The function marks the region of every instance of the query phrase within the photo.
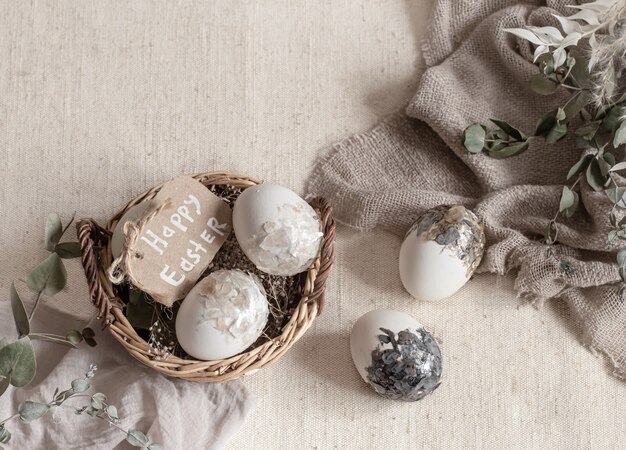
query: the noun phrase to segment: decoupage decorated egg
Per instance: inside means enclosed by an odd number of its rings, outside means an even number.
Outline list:
[[[247,257],[261,270],[271,275],[291,276],[307,270],[317,257],[319,252],[323,234],[319,217],[310,205],[295,193],[287,188],[270,184],[262,184],[246,188],[236,200],[233,210],[233,227],[238,243]]]
[[[259,338],[267,322],[269,309],[264,288],[258,279],[239,270],[221,270],[212,273],[198,282],[183,300],[177,315],[175,329],[178,342],[185,351],[194,358],[202,360],[214,360],[228,358],[244,351]]]
[[[439,346],[431,334],[417,321],[406,313],[390,310],[375,310],[362,315],[353,326],[350,337],[350,345],[353,361],[361,377],[378,393],[389,399],[407,401],[417,401],[434,391],[439,385],[442,372],[442,360]]]
[[[401,247],[399,259],[400,278],[407,291],[416,298],[422,300],[437,300],[445,298],[457,292],[471,277],[482,259],[485,243],[484,229],[482,224],[473,212],[461,205],[446,206],[442,205],[426,211],[407,232]]]

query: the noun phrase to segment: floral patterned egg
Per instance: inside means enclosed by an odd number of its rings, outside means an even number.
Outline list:
[[[439,386],[442,373],[442,359],[439,346],[431,334],[414,318],[402,312],[390,310],[376,310],[367,313],[360,317],[352,328],[350,339],[351,354],[355,365],[363,380],[382,396],[393,400],[412,401],[420,400],[432,392]]]
[[[416,298],[422,300],[439,300],[450,296],[462,288],[473,274],[480,262],[484,253],[485,239],[483,225],[473,212],[461,205],[441,205],[427,211],[414,223],[407,233],[401,247],[399,259],[400,278],[407,291]]]

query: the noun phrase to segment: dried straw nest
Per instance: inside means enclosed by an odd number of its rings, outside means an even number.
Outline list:
[[[235,379],[267,366],[279,359],[306,331],[323,309],[325,285],[334,261],[334,245],[335,223],[332,216],[332,210],[327,201],[321,198],[313,198],[310,203],[320,216],[324,235],[322,241],[320,255],[306,272],[290,279],[279,280],[261,276],[264,283],[276,292],[273,296],[275,312],[262,337],[247,351],[224,360],[202,361],[191,359],[183,355],[155,353],[153,346],[131,324],[124,313],[129,300],[129,287],[113,285],[106,274],[112,260],[109,241],[116,224],[128,209],[141,202],[152,199],[162,187],[158,185],[131,201],[109,221],[106,227],[101,227],[92,219],[82,219],[77,223],[78,237],[82,251],[82,263],[87,278],[91,300],[97,306],[102,324],[122,346],[135,358],[144,364],[166,375],[198,382],[221,382]],[[209,172],[193,176],[214,192],[232,202],[241,190],[260,183],[260,181],[247,177],[225,172]],[[209,269],[230,268],[235,264],[243,263],[236,242],[231,239],[225,243]],[[239,267],[253,272],[253,266]]]

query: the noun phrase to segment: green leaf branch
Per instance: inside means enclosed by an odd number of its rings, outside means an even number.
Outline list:
[[[526,151],[535,139],[542,139],[546,145],[554,145],[569,134],[573,136],[582,153],[581,157],[569,170],[565,178],[574,182],[563,187],[558,210],[546,227],[545,242],[550,246],[558,241],[558,216],[568,219],[574,216],[580,205],[580,195],[576,188],[583,181],[595,191],[605,193],[612,206],[609,217],[611,228],[606,239],[611,243],[618,239],[626,239],[626,187],[620,186],[614,174],[626,170],[626,161],[617,162],[615,155],[626,151],[626,89],[623,74],[626,51],[626,3],[606,0],[598,0],[573,7],[578,10],[569,17],[556,16],[563,31],[553,27],[531,27],[505,30],[517,37],[528,41],[535,46],[534,62],[538,70],[529,81],[530,88],[537,94],[548,96],[562,90],[570,93],[568,100],[560,107],[547,112],[539,119],[534,131],[530,136],[504,120],[489,119],[496,128],[490,130],[484,125],[475,122],[464,130],[463,145],[472,154],[485,153],[492,158],[501,159],[519,155]],[[619,291],[621,297],[626,291],[626,249],[621,249],[617,259],[622,285]],[[570,273],[573,269],[569,263],[560,260],[560,270]],[[547,256],[557,258],[551,246]]]
[[[35,376],[37,367],[35,351],[32,342],[37,341],[65,346],[76,349],[83,340],[90,348],[96,345],[94,330],[88,327],[78,330],[73,329],[62,335],[32,330],[31,323],[43,296],[53,297],[67,285],[67,274],[63,259],[75,258],[81,255],[79,242],[60,242],[74,218],[64,227],[58,214],[49,214],[45,227],[44,238],[45,249],[51,254],[28,274],[25,283],[34,293],[33,305],[29,313],[13,282],[10,288],[10,303],[18,338],[11,342],[4,338],[0,338],[0,397],[11,385],[17,388],[27,386]],[[89,404],[74,409],[75,414],[80,415],[84,414],[104,421],[123,432],[128,443],[136,447],[152,450],[163,450],[163,445],[151,442],[144,433],[135,429],[126,429],[121,426],[118,408],[114,405],[107,403],[107,397],[104,393],[84,394],[91,388],[90,379],[94,377],[97,367],[91,364],[84,377],[73,380],[70,388],[61,391],[57,388],[48,402],[26,400],[18,405],[18,412],[0,422],[0,449],[11,440],[11,434],[6,427],[7,423],[19,418],[22,422],[29,423],[41,418],[54,408],[62,407],[69,399],[89,398]]]
[[[95,345],[93,329],[86,328],[81,331],[71,329],[65,336],[42,332],[32,332],[31,323],[43,295],[53,296],[65,287],[67,280],[66,270],[58,252],[63,253],[63,257],[67,257],[71,254],[77,254],[75,250],[77,242],[59,243],[73,220],[73,217],[64,229],[59,215],[54,213],[49,215],[46,223],[44,241],[46,249],[51,252],[50,256],[31,271],[26,280],[26,284],[35,294],[32,309],[28,312],[16,288],[14,281],[10,286],[10,304],[18,336],[14,342],[7,342],[5,337],[0,342],[0,396],[6,391],[9,385],[19,388],[28,385],[36,375],[36,361],[34,348],[32,342],[36,340],[77,348],[77,344],[83,340],[89,345]]]
[[[0,444],[7,444],[11,438],[11,434],[6,428],[5,424],[17,418],[25,423],[33,422],[43,417],[51,410],[65,405],[68,400],[79,398],[89,398],[89,404],[73,408],[76,415],[85,415],[106,421],[110,425],[124,433],[127,442],[136,447],[152,450],[164,450],[162,444],[152,443],[148,437],[139,430],[123,428],[120,424],[121,420],[116,406],[106,402],[107,398],[105,394],[98,392],[91,395],[85,394],[91,387],[91,381],[97,370],[97,366],[92,364],[83,377],[73,380],[70,388],[62,391],[56,388],[50,401],[46,402],[26,400],[18,405],[18,412],[0,422]]]

